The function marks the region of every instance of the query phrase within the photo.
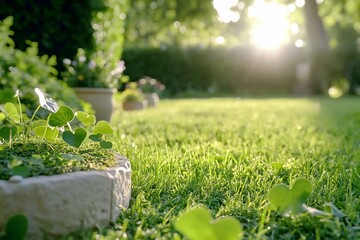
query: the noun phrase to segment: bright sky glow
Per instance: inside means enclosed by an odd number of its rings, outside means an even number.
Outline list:
[[[215,40],[218,45],[221,45],[225,43],[225,38],[222,36],[218,36]]]
[[[297,41],[296,39],[295,46],[299,48],[301,47],[304,47],[305,43],[303,40],[299,39]]]
[[[216,10],[217,11],[219,16],[219,20],[226,23],[233,22],[237,22],[240,18],[240,14],[237,12],[231,10],[230,8],[235,5],[238,4],[238,0],[213,0],[213,5]]]
[[[305,0],[296,0],[295,3],[295,5],[299,8],[303,7],[305,4]]]
[[[253,19],[255,22],[250,34],[255,45],[261,48],[268,49],[276,49],[288,41],[288,32],[290,27],[290,23],[287,17],[289,12],[286,6],[272,2],[266,2],[263,0],[256,0],[253,6],[249,7],[248,12],[249,17]]]

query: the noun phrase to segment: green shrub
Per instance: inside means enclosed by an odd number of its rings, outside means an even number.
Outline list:
[[[95,60],[95,62],[102,67],[103,73],[108,77],[105,80],[110,87],[117,87],[115,86],[122,83],[118,83],[111,84],[112,80],[112,76],[114,69],[119,69],[120,59],[123,51],[124,35],[125,30],[124,27],[126,15],[126,12],[128,8],[128,0],[102,0],[106,8],[101,12],[95,15],[93,19],[93,27],[95,31],[93,36],[96,44],[95,46],[94,53],[90,54],[90,58]]]
[[[95,60],[98,64],[102,66],[105,73],[109,73],[114,69],[121,55],[123,42],[124,24],[128,2],[128,0],[54,0],[42,1],[40,5],[38,1],[9,0],[5,0],[0,9],[0,20],[10,16],[14,16],[14,22],[13,29],[15,33],[13,39],[17,48],[24,51],[27,47],[26,40],[37,42],[40,55],[55,55],[59,63],[56,67],[58,71],[64,71],[65,68],[62,63],[64,58],[74,59],[79,48],[84,49],[88,57]]]
[[[136,81],[145,76],[149,76],[157,79],[165,85],[167,93],[173,95],[181,92],[190,90],[207,91],[246,92],[273,92],[286,93],[290,92],[295,81],[295,67],[301,55],[296,48],[285,48],[275,54],[269,54],[251,48],[239,47],[235,48],[217,47],[201,48],[197,47],[182,49],[174,47],[170,47],[165,49],[145,48],[131,48],[125,49],[122,58],[126,64],[125,75],[129,76],[131,81]]]
[[[129,83],[126,88],[121,94],[121,97],[123,102],[130,101],[141,102],[144,100],[144,96],[142,92],[137,88],[137,83],[131,82],[133,83]]]
[[[74,92],[62,82],[59,81],[56,77],[57,72],[54,67],[56,63],[56,59],[54,56],[50,57],[46,55],[38,56],[37,43],[26,42],[29,44],[27,49],[23,51],[14,48],[14,43],[11,38],[12,32],[10,28],[13,18],[9,17],[0,22],[0,87],[1,91],[0,96],[0,104],[10,100],[14,101],[13,94],[18,88],[22,94],[23,104],[24,104],[33,109],[37,103],[37,97],[34,92],[34,88],[39,87],[43,89],[50,94],[57,100],[64,99],[65,103],[80,110],[81,106]]]
[[[93,15],[105,8],[103,0],[79,0],[75,1],[69,0],[55,0],[41,1],[41,4],[37,1],[9,0],[4,0],[0,11],[0,20],[10,16],[14,17],[13,29],[15,33],[13,39],[18,49],[24,50],[28,47],[25,40],[28,40],[39,43],[39,51],[41,55],[55,55],[59,61],[66,57],[71,58],[76,55],[77,49],[81,47],[91,51],[95,49],[95,42],[92,36],[94,31],[91,24],[92,23]]]

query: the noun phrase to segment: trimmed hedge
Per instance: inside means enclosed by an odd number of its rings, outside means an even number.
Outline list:
[[[244,47],[228,48],[223,47],[205,48],[192,48],[182,49],[174,47],[165,49],[146,48],[148,49],[135,48],[125,49],[122,58],[125,62],[127,67],[124,73],[130,77],[130,81],[135,81],[146,75],[157,79],[166,85],[167,92],[171,95],[190,90],[207,91],[215,90],[236,93],[246,92],[247,93],[290,93],[295,83],[295,78],[296,64],[303,58],[303,54],[299,49],[292,47],[286,47],[274,53]]]
[[[26,43],[27,40],[38,43],[39,51],[40,55],[55,55],[60,62],[64,57],[71,58],[76,55],[77,49],[80,47],[87,49],[89,51],[93,51],[95,47],[95,42],[93,38],[93,29],[91,25],[94,14],[105,9],[105,6],[102,0],[47,0],[37,1],[15,0],[4,0],[0,9],[0,20],[10,16],[14,17],[12,29],[15,33],[13,37],[17,49],[25,50],[28,46]]]
[[[124,23],[128,6],[128,0],[41,0],[37,1],[15,0],[4,0],[0,9],[0,20],[4,19],[9,16],[14,16],[12,29],[15,33],[12,37],[15,43],[16,48],[24,51],[28,47],[27,40],[38,43],[39,55],[56,55],[58,63],[56,67],[60,71],[64,70],[62,62],[64,58],[68,58],[73,59],[76,55],[78,47],[85,49],[87,56],[92,56],[95,58],[101,58],[107,71],[114,69],[117,62],[121,55],[123,46]]]
[[[55,57],[50,57],[46,55],[39,56],[37,45],[36,43],[31,43],[24,52],[15,48],[11,36],[13,32],[10,29],[13,18],[9,17],[0,22],[0,104],[3,104],[9,101],[16,101],[14,94],[17,89],[20,90],[21,94],[22,104],[26,105],[28,109],[35,110],[39,103],[38,98],[34,92],[34,88],[39,87],[47,93],[61,104],[66,104],[77,109],[83,109],[76,97],[75,92],[64,83],[60,81],[56,78],[57,72],[54,67],[56,63]]]

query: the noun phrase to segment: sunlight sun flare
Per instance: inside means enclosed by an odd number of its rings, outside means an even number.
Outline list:
[[[235,22],[239,20],[240,19],[240,15],[238,12],[231,10],[231,7],[236,6],[234,5],[238,4],[238,0],[213,0],[213,5],[216,10],[218,13],[218,17],[220,21],[227,23],[231,22]]]
[[[287,17],[288,13],[287,8],[283,5],[278,4],[273,2],[266,2],[262,0],[256,0],[253,6],[249,7],[248,13],[250,18],[254,20],[254,25],[250,33],[253,42],[257,47],[267,49],[276,49],[287,42],[289,37],[288,34],[290,23]]]

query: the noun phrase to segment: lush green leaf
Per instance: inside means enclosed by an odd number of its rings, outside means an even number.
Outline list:
[[[104,135],[100,134],[91,134],[89,137],[89,139],[93,140],[91,141],[100,142],[102,140],[102,136]]]
[[[6,115],[4,113],[0,112],[0,121],[3,121],[6,117]]]
[[[291,213],[296,214],[304,211],[304,205],[312,190],[312,184],[308,180],[304,179],[297,179],[294,183],[291,189],[284,184],[280,184],[276,185],[270,190],[269,194],[269,198],[270,202],[275,209],[278,213],[283,215],[287,215]]]
[[[1,138],[7,142],[11,142],[9,141],[14,138],[17,132],[17,128],[14,126],[12,127],[2,127],[0,130],[0,138]]]
[[[113,145],[111,142],[102,140],[101,139],[100,144],[101,148],[106,149],[111,149]]]
[[[12,103],[6,103],[4,108],[6,113],[14,122],[19,123],[20,121],[20,117],[19,113],[16,108],[16,106]]]
[[[95,115],[91,114],[88,114],[84,112],[80,111],[79,111],[75,113],[76,118],[83,124],[86,126],[91,126],[95,124],[96,120],[96,119]]]
[[[113,130],[110,124],[107,122],[103,120],[102,120],[98,122],[97,123],[94,128],[93,130],[93,134],[101,134],[105,135],[112,134],[113,132]]]
[[[87,131],[83,128],[76,128],[73,134],[71,131],[64,131],[62,137],[65,142],[74,147],[79,148],[81,145],[85,140],[87,136]]]
[[[8,240],[21,240],[25,239],[28,229],[28,222],[27,217],[21,214],[20,214],[12,216],[9,220],[8,218],[8,220],[5,227],[5,235],[1,237],[1,239]]]
[[[10,171],[11,175],[19,175],[23,177],[28,177],[30,174],[30,168],[28,166],[24,165],[20,166],[17,166],[11,169]]]
[[[187,211],[179,216],[175,223],[175,228],[184,235],[188,238],[192,240],[239,240],[242,232],[242,227],[238,220],[232,217],[225,217],[219,218],[213,221],[210,212],[207,208],[200,206],[187,210]]]
[[[48,126],[39,126],[34,129],[34,131],[36,136],[43,138],[43,137],[50,141],[55,140],[58,135],[59,130],[57,128],[53,128]]]
[[[74,119],[74,113],[72,109],[70,107],[66,106],[61,106],[58,110],[58,111],[49,115],[49,119],[48,122],[50,126],[55,127],[60,127],[64,126],[70,122]]]

